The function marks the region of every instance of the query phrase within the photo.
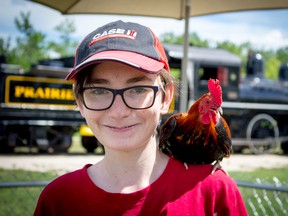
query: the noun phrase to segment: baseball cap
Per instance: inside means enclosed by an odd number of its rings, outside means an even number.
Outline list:
[[[121,62],[148,73],[153,73],[157,74],[164,67],[168,72],[170,71],[166,54],[159,40],[153,32],[149,28],[139,24],[130,22],[124,22],[119,20],[119,21],[109,23],[103,26],[98,28],[86,36],[78,46],[76,52],[74,66],[70,73],[66,76],[66,80],[76,79],[79,72],[89,65],[108,60],[113,61]]]

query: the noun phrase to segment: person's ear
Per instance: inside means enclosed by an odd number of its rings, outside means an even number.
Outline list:
[[[79,109],[81,115],[83,115],[81,116],[85,118],[84,111],[84,104],[82,103],[85,103],[81,101],[79,97],[76,97],[74,94],[74,97],[76,101],[77,106]],[[73,91],[74,93],[75,84],[73,84]]]
[[[78,107],[81,114],[83,118],[85,118],[84,107],[84,106],[83,102],[81,102],[78,100],[76,100],[77,106]]]
[[[164,115],[168,113],[170,105],[173,99],[174,93],[173,95],[174,91],[174,86],[172,84],[169,84],[165,85],[165,93],[163,93],[163,98],[161,108],[161,112],[160,110],[161,115]]]

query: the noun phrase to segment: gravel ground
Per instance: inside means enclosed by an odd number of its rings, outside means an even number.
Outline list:
[[[0,155],[0,168],[7,169],[18,169],[38,171],[49,171],[53,170],[66,172],[82,168],[85,164],[89,163],[93,164],[100,160],[104,156],[85,154],[63,155],[27,155],[22,154],[18,155]],[[229,159],[224,159],[222,163],[223,168],[228,171],[252,171],[258,168],[266,168],[283,167],[288,166],[288,156],[282,155],[250,155],[232,154]]]

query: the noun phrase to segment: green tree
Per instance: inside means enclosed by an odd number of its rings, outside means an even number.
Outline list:
[[[229,41],[225,41],[223,42],[218,42],[216,47],[222,49],[227,50],[235,54],[239,57],[240,57],[243,63],[247,61],[248,53],[249,50],[253,50],[251,43],[247,42],[245,42],[239,45],[237,45]]]
[[[281,63],[281,62],[277,57],[275,53],[275,51],[271,50],[260,50],[259,53],[263,56],[264,62],[264,72],[265,78],[269,79],[273,79],[274,80],[278,79],[279,67]]]
[[[39,31],[36,31],[32,25],[30,21],[30,12],[25,13],[21,11],[20,16],[20,18],[15,18],[15,23],[17,28],[23,35],[24,36],[17,37],[16,40],[16,56],[17,62],[14,62],[20,64],[27,70],[30,69],[31,65],[37,63],[39,59],[42,59],[47,57],[48,55],[46,51],[45,34]]]
[[[222,42],[218,42],[216,46],[218,48],[226,50],[231,52],[235,54],[239,57],[241,58],[242,64],[241,71],[241,75],[244,77],[246,74],[246,64],[248,55],[248,51],[252,49],[252,47],[250,43],[248,42],[243,43],[239,45],[237,45],[229,41],[224,41]]]
[[[13,55],[13,59],[10,60],[10,63],[21,65],[25,71],[29,70],[31,67],[31,65],[37,63],[39,59],[46,58],[48,55],[46,51],[45,36],[42,32],[35,30],[30,21],[30,12],[26,13],[22,12],[20,14],[20,18],[15,18],[15,25],[22,35],[16,38],[16,47],[12,51]]]
[[[73,56],[76,48],[77,46],[77,41],[73,41],[70,35],[76,31],[76,28],[73,22],[74,21],[68,20],[70,19],[65,19],[64,22],[61,23],[55,27],[55,29],[60,35],[60,40],[59,42],[53,41],[49,41],[49,48],[58,54],[59,54],[60,57]]]
[[[160,39],[163,43],[172,44],[183,44],[184,39],[184,35],[176,35],[172,32],[167,32],[169,33],[165,33],[161,35],[160,34]],[[209,47],[209,43],[208,40],[203,40],[199,37],[197,33],[193,33],[189,34],[189,44],[198,47]]]
[[[221,42],[217,42],[216,48],[224,49],[229,51],[235,54],[240,57],[242,62],[241,75],[244,77],[246,74],[246,66],[248,55],[248,50],[252,50],[261,54],[263,58],[264,62],[264,77],[268,79],[278,79],[279,68],[282,63],[288,62],[288,47],[281,48],[276,51],[270,50],[258,50],[254,48],[250,42],[246,42],[239,45],[229,41],[225,41]],[[163,43],[174,44],[183,44],[184,39],[184,35],[176,35],[172,32],[161,34],[160,38]],[[197,33],[190,33],[189,36],[189,43],[194,46],[201,47],[208,47],[212,48],[210,45],[209,41],[201,38],[199,36]]]
[[[278,49],[276,52],[276,56],[278,60],[282,63],[288,62],[288,46],[286,46],[286,47]]]
[[[12,55],[11,41],[11,37],[8,37],[7,40],[4,40],[4,38],[0,38],[0,57],[3,59],[1,60],[7,62],[12,58],[11,54]]]
[[[43,33],[35,29],[30,21],[30,12],[25,13],[20,11],[20,16],[15,18],[14,22],[16,26],[20,33],[20,36],[16,37],[15,42],[16,43],[12,43],[11,37],[7,38],[9,39],[0,38],[0,54],[1,58],[6,60],[8,64],[13,64],[20,65],[25,71],[29,71],[32,65],[37,63],[40,59],[47,59],[51,56],[51,51],[58,54],[60,58],[61,57],[69,56],[73,56],[78,42],[71,40],[71,35],[75,30],[75,26],[73,22],[68,19],[56,26],[55,29],[60,35],[60,40],[48,41],[46,39],[46,35]],[[12,44],[15,44],[13,47],[12,48]]]
[[[160,37],[159,37],[162,42],[162,43],[171,44],[178,44],[177,42],[177,38],[175,34],[172,32],[166,32],[168,33],[161,34]]]
[[[267,79],[271,79],[276,80],[278,79],[279,72],[279,68],[281,63],[278,58],[274,55],[275,56],[271,56],[266,62],[265,67],[265,76]]]
[[[201,39],[197,33],[191,33],[193,34],[189,34],[189,44],[193,46],[200,47],[208,47],[210,46],[208,40],[202,39]]]

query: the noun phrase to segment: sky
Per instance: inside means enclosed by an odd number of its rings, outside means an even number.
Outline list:
[[[288,30],[287,26],[288,16],[288,8],[281,10],[275,10],[253,11],[239,12],[210,15],[195,17],[191,17],[189,26],[190,32],[195,32],[201,37],[199,38],[208,40],[212,45],[224,41],[230,41],[238,45],[245,42],[250,42],[255,49],[271,49],[275,50],[288,46]],[[46,34],[48,39],[60,38],[54,28],[66,19],[73,20],[77,31],[72,35],[75,39],[80,41],[85,35],[102,25],[112,21],[119,20],[136,22],[148,26],[159,36],[164,33],[172,32],[176,35],[180,35],[184,33],[184,21],[167,18],[142,17],[132,16],[108,15],[63,15],[59,12],[42,5],[24,0],[1,0],[0,13],[0,38],[6,38],[10,37],[14,38],[20,34],[14,23],[14,19],[19,16],[20,12],[31,12],[30,20],[35,29]]]

